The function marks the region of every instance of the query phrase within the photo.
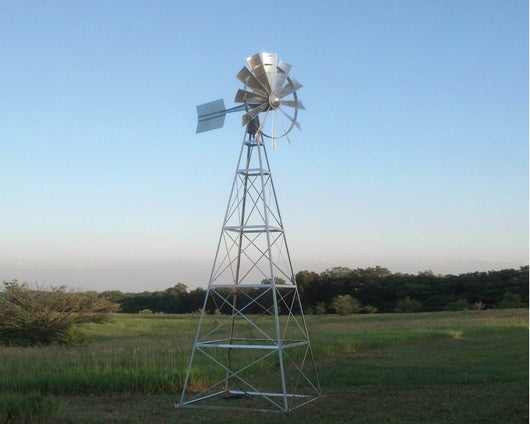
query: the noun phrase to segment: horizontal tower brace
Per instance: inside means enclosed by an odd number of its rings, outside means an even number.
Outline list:
[[[227,343],[205,342],[199,342],[195,345],[198,347],[207,348],[215,348],[238,349],[244,349],[277,350],[301,346],[309,344],[308,340],[302,340],[300,341],[288,342],[282,343],[281,347],[277,345],[272,345],[244,344],[233,344]]]
[[[314,395],[293,394],[289,393],[278,393],[256,392],[248,392],[244,391],[230,390],[229,392],[230,394],[247,395],[268,396],[273,397],[278,397],[299,398],[310,398],[314,396]]]
[[[246,226],[226,226],[222,229],[225,231],[229,231],[241,233],[249,233],[270,232],[281,232],[285,231],[282,228],[278,227],[262,225],[248,225]]]
[[[252,168],[248,169],[239,169],[238,172],[239,174],[247,176],[249,176],[270,175],[270,172],[262,168]]]
[[[218,288],[254,288],[267,290],[271,288],[271,285],[268,283],[240,283],[236,284],[232,283],[212,283],[209,287],[213,289]],[[276,284],[275,287],[277,289],[292,289],[297,286],[294,284],[282,283],[284,284]]]

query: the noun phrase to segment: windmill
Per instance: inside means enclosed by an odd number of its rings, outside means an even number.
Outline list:
[[[290,142],[289,134],[294,127],[300,128],[297,121],[298,111],[305,109],[296,92],[303,86],[289,75],[291,66],[278,59],[274,53],[259,53],[247,59],[249,67],[243,67],[236,77],[245,85],[236,93],[235,102],[241,104],[226,110],[223,99],[197,106],[198,120],[197,133],[223,127],[226,113],[243,112],[242,121],[245,131],[216,253],[179,404],[183,408],[274,410],[287,412],[320,398],[321,394],[307,327],[294,275],[267,154],[266,143],[269,139],[274,149],[278,140],[283,138]]]

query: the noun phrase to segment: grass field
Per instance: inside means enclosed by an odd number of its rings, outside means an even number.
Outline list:
[[[308,323],[324,397],[287,415],[279,413],[219,412],[175,409],[183,382],[198,318],[193,315],[115,315],[110,323],[86,325],[82,328],[91,341],[88,345],[72,348],[51,347],[33,348],[0,347],[0,418],[2,413],[2,398],[40,394],[53,419],[42,413],[43,422],[67,424],[74,423],[271,423],[439,423],[528,423],[528,309],[414,314],[383,314],[340,316],[309,316]],[[205,369],[195,375],[192,384],[208,382],[209,370]]]

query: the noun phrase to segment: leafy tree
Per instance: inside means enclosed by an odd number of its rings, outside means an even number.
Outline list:
[[[184,300],[187,293],[187,286],[182,283],[178,283],[178,284],[165,290],[165,291],[156,293],[157,300],[155,310],[159,312],[168,313],[182,313],[187,311],[184,304]]]
[[[121,303],[125,297],[125,295],[120,291],[114,290],[116,291],[105,291],[101,293],[101,296],[113,303]]]
[[[75,332],[75,324],[88,321],[101,322],[104,313],[118,312],[119,306],[94,293],[77,293],[67,291],[65,287],[52,288],[48,290],[30,288],[27,283],[20,283],[16,280],[9,282],[4,282],[4,290],[0,295],[0,343],[20,345],[49,344],[55,343],[62,344],[69,344],[82,341],[80,335]]]
[[[197,288],[192,290],[186,294],[184,303],[186,307],[186,312],[195,312],[202,308],[206,294],[206,290],[202,288]]]

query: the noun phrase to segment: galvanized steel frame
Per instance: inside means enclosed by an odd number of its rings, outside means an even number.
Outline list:
[[[243,141],[206,294],[196,334],[183,389],[178,406],[184,408],[221,409],[238,409],[266,411],[290,411],[322,397],[305,319],[296,284],[265,145],[246,132]],[[202,355],[225,373],[225,377],[196,394],[186,393],[192,368],[198,354]],[[262,361],[272,361],[271,356],[277,354],[281,389],[276,391],[265,391],[243,374]],[[220,308],[231,308],[231,314],[209,330],[205,330],[209,301]],[[259,356],[237,371],[232,369],[231,356],[244,349]],[[275,322],[273,328],[263,328],[264,323],[249,312],[255,306],[264,314]],[[251,332],[255,331],[260,337],[235,336],[234,328],[237,321],[238,326],[247,325]],[[235,397],[238,405],[217,404],[214,400]],[[251,397],[265,400],[265,404],[247,404],[246,399]],[[286,381],[286,367],[295,376]],[[273,257],[273,249],[279,250],[279,257]],[[302,393],[292,392],[302,387]],[[268,284],[258,279],[261,275]],[[221,357],[226,350],[226,361]],[[245,302],[241,303],[241,296],[246,297]],[[286,279],[284,284],[277,278]],[[235,382],[236,389],[230,385]]]

